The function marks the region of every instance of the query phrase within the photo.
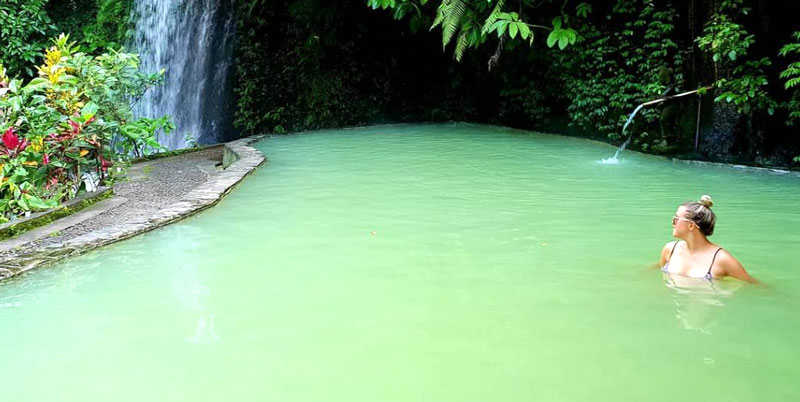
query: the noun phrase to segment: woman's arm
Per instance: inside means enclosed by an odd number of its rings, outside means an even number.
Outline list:
[[[723,269],[725,275],[750,283],[759,283],[756,279],[749,275],[743,266],[738,260],[725,250],[723,250],[719,256],[719,267]]]

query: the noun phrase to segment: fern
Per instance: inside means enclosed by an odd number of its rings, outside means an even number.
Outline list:
[[[452,1],[453,0],[443,0],[437,8],[436,17],[431,25],[430,30],[432,30],[441,24],[445,19]]]
[[[492,12],[487,18],[485,22],[481,31],[481,35],[485,35],[489,33],[493,24],[496,22],[499,16],[502,12],[502,9],[505,3],[505,0],[498,0],[496,5]]]
[[[443,47],[446,47],[459,29],[464,15],[466,10],[466,0],[456,0],[452,1],[442,25],[443,33]]]
[[[454,56],[457,61],[461,61],[462,58],[465,51],[468,47],[469,43],[467,37],[467,32],[464,30],[462,30],[459,35],[454,52]]]
[[[796,76],[796,77],[790,79],[786,81],[785,86],[786,89],[790,89],[800,84],[800,76]]]

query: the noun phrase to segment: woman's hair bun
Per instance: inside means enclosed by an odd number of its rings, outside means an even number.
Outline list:
[[[711,197],[708,195],[702,195],[699,201],[699,203],[703,205],[708,208],[711,208],[714,204]]]

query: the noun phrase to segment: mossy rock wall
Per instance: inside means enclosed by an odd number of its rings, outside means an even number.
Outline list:
[[[46,211],[33,214],[30,217],[0,225],[0,241],[14,237],[20,234],[49,224],[56,220],[73,214],[113,195],[113,188],[102,188],[96,192],[80,196],[65,203],[58,207]]]

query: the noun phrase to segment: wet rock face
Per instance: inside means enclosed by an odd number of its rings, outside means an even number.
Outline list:
[[[711,125],[702,130],[700,146],[700,151],[703,155],[712,159],[723,160],[729,159],[734,155],[737,138],[743,136],[742,117],[737,111],[735,106],[726,102],[714,102],[713,116]]]

